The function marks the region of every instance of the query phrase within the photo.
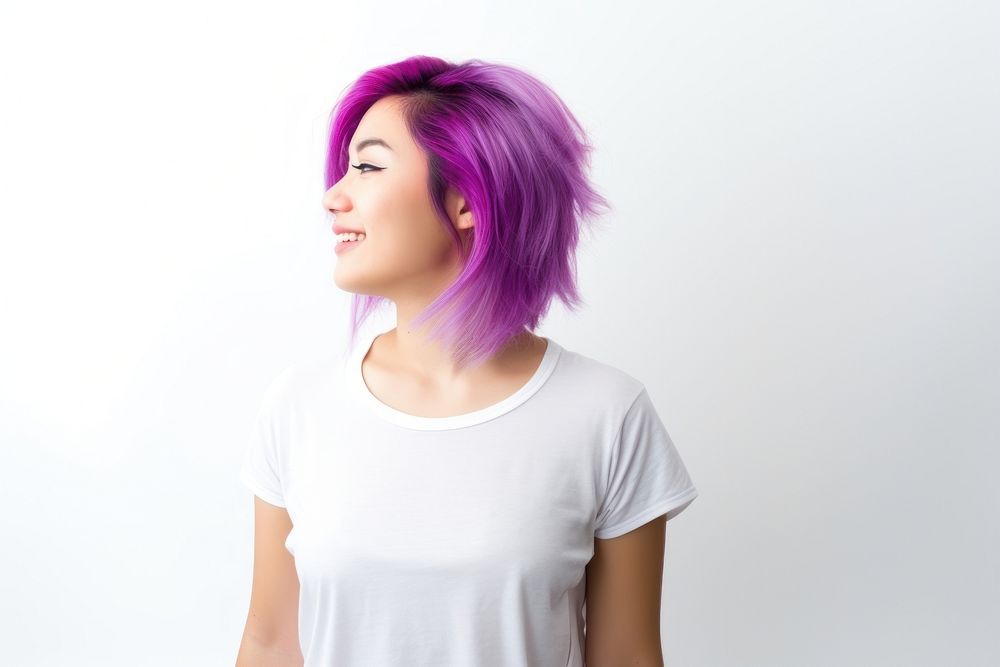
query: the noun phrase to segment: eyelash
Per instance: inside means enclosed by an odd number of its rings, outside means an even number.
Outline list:
[[[376,167],[373,165],[366,163],[361,163],[358,165],[351,165],[351,167],[357,169],[363,173],[370,173],[363,170],[362,167],[371,167],[373,171],[379,171],[382,169]]]

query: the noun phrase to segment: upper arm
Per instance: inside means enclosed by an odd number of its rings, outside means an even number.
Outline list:
[[[586,617],[585,654],[587,664],[596,667],[621,664],[663,665],[660,631],[660,614],[665,537],[665,516],[661,516],[621,536],[609,539],[595,538],[594,554],[586,569]]]
[[[248,614],[243,637],[260,645],[296,654],[300,653],[298,633],[298,610],[299,582],[293,558],[284,545],[293,525],[285,508],[269,504],[254,495],[254,550],[252,587]]]

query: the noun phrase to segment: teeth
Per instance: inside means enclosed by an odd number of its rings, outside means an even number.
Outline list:
[[[367,236],[363,233],[353,233],[349,233],[337,234],[335,238],[338,243],[348,241],[358,241],[363,240]]]

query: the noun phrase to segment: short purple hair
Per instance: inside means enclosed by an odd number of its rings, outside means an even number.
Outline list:
[[[464,260],[461,275],[413,320],[417,327],[435,317],[428,336],[446,345],[460,366],[477,365],[498,353],[516,333],[535,329],[555,296],[572,311],[583,302],[576,290],[576,253],[581,223],[595,223],[598,215],[613,208],[592,186],[587,176],[592,148],[584,130],[563,101],[545,83],[515,67],[474,59],[455,64],[436,57],[414,56],[396,63],[374,68],[361,75],[340,98],[331,113],[325,180],[327,190],[342,178],[349,167],[349,142],[367,109],[378,100],[389,95],[401,97],[402,114],[415,144],[428,156],[428,191],[441,220]],[[450,184],[466,198],[474,220],[470,243],[464,247],[444,207],[445,191]],[[386,299],[381,296],[355,295],[352,301],[349,344],[352,349],[360,326]]]

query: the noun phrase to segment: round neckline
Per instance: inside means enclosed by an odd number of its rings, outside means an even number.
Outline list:
[[[562,349],[554,340],[544,336],[546,348],[540,363],[528,381],[512,394],[496,403],[474,411],[462,414],[442,417],[429,417],[410,414],[389,406],[372,394],[363,377],[362,365],[376,338],[386,332],[380,332],[368,338],[366,343],[360,347],[348,369],[352,387],[360,402],[381,419],[407,428],[419,430],[447,430],[477,425],[504,415],[525,402],[539,390],[555,369]]]

